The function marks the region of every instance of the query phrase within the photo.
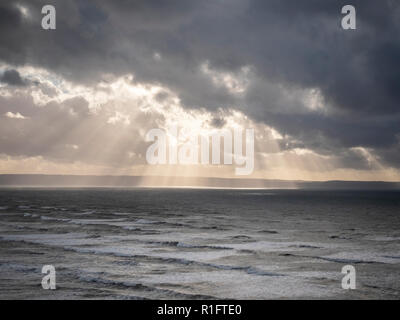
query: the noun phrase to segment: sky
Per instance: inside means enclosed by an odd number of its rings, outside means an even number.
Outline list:
[[[69,1],[1,0],[0,5],[0,173],[95,174],[189,176],[238,178],[233,165],[151,165],[146,162],[146,151],[151,143],[146,140],[146,133],[153,128],[167,129],[175,124],[195,135],[236,128],[254,128],[255,165],[253,173],[245,178],[320,180],[371,180],[400,181],[400,2],[396,0],[354,0],[350,1],[326,0],[287,0],[117,1],[73,0]],[[357,29],[343,30],[341,8],[350,2],[356,9]],[[50,3],[56,8],[56,30],[43,30],[41,8]]]

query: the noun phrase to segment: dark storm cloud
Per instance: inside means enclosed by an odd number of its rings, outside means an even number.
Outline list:
[[[9,85],[16,86],[23,86],[27,85],[27,81],[23,79],[22,78],[17,70],[6,70],[4,73],[0,74],[0,82],[5,83]]]
[[[222,128],[226,123],[225,119],[224,119],[220,117],[214,117],[213,119],[212,117],[211,124],[210,122],[211,126],[212,126],[216,128]]]
[[[254,119],[272,126],[280,132],[291,136],[294,144],[313,149],[323,154],[334,154],[353,147],[363,147],[373,149],[385,163],[398,167],[400,121],[400,5],[398,1],[355,0],[351,2],[357,9],[357,30],[343,30],[340,26],[342,6],[348,1],[329,0],[283,1],[279,0],[185,1],[18,1],[3,1],[0,8],[0,60],[15,65],[31,64],[47,68],[75,82],[97,83],[105,73],[121,74],[134,73],[135,80],[163,84],[177,93],[186,107],[215,110],[235,107]],[[245,66],[251,66],[252,78],[244,95],[235,95],[223,86],[216,86],[200,68],[206,61],[212,71],[235,74]],[[296,96],[288,98],[287,91],[318,89],[323,97],[327,111],[309,110],[307,103]],[[57,7],[57,31],[40,30],[41,7],[49,2]],[[30,18],[24,18],[18,8],[17,3],[29,8]],[[154,59],[154,53],[159,53],[160,59]]]

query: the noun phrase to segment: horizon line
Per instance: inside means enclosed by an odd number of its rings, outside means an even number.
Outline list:
[[[396,184],[400,183],[400,181],[382,180],[343,180],[339,179],[325,180],[315,180],[293,179],[266,178],[244,177],[239,178],[223,177],[206,177],[202,176],[198,177],[192,176],[173,176],[151,175],[120,175],[104,174],[106,175],[98,174],[58,174],[36,173],[0,173],[0,177],[3,176],[35,176],[58,177],[97,177],[108,178],[106,177],[115,178],[159,178],[166,179],[170,178],[175,179],[188,179],[211,180],[242,181],[248,180],[259,181],[272,181],[289,182],[312,183],[342,182],[347,183],[347,182],[368,183],[389,183]],[[264,189],[263,187],[258,189]]]

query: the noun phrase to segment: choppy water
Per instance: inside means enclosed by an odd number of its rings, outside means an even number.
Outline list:
[[[400,298],[400,192],[369,192],[277,190],[206,190],[184,189],[21,189],[0,189],[0,298],[37,299],[189,299],[218,298],[237,299],[300,298],[345,299]],[[348,263],[354,265],[357,273],[357,290],[342,290],[341,285],[341,268]],[[50,263],[56,267],[57,290],[42,290],[41,285],[41,267]]]

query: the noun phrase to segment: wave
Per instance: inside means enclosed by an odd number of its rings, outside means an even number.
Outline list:
[[[20,264],[8,263],[0,263],[0,269],[3,270],[9,270],[23,272],[40,272],[40,268],[37,267]]]
[[[251,266],[237,266],[218,264],[204,262],[193,260],[186,259],[182,258],[168,257],[163,257],[154,255],[129,253],[129,252],[119,250],[115,248],[90,248],[68,247],[64,247],[65,250],[71,250],[80,253],[92,254],[105,255],[109,255],[119,257],[143,258],[154,261],[158,261],[166,263],[170,263],[186,265],[193,265],[205,267],[222,270],[227,270],[242,271],[247,273],[251,275],[264,276],[286,276],[283,274],[270,272],[261,270]]]
[[[392,259],[400,259],[400,256],[394,256],[386,255],[388,256],[383,256],[381,257]]]
[[[281,256],[291,257],[316,259],[325,261],[338,263],[343,264],[379,264],[392,263],[394,262],[378,260],[380,259],[377,257],[373,259],[354,259],[329,256],[318,256],[306,255],[302,255],[287,253],[278,254]],[[385,258],[393,259],[393,257],[386,256]]]
[[[185,243],[178,241],[145,241],[145,243],[149,244],[153,244],[165,246],[170,246],[184,248],[206,249],[219,250],[233,250],[233,248],[220,246],[204,245],[194,245]]]
[[[261,233],[274,234],[278,234],[278,232],[274,230],[261,230],[257,232]]]
[[[40,216],[36,214],[24,213],[23,216],[26,217],[32,217],[35,218]]]
[[[173,290],[160,288],[137,282],[116,280],[104,277],[102,277],[98,274],[81,274],[77,276],[79,280],[87,282],[98,283],[113,286],[125,287],[131,289],[135,289],[141,291],[153,292],[159,294],[166,295],[167,297],[171,297],[183,299],[196,299],[201,300],[216,299],[218,298],[213,296],[207,295],[186,293]],[[104,271],[101,275],[105,275]]]
[[[243,235],[235,235],[237,236],[233,236],[230,238],[235,239],[244,240],[248,240],[253,239],[249,236]]]
[[[316,256],[314,258],[331,262],[334,262],[344,264],[383,264],[384,262],[368,260],[349,259],[343,258],[336,258],[322,257]]]

